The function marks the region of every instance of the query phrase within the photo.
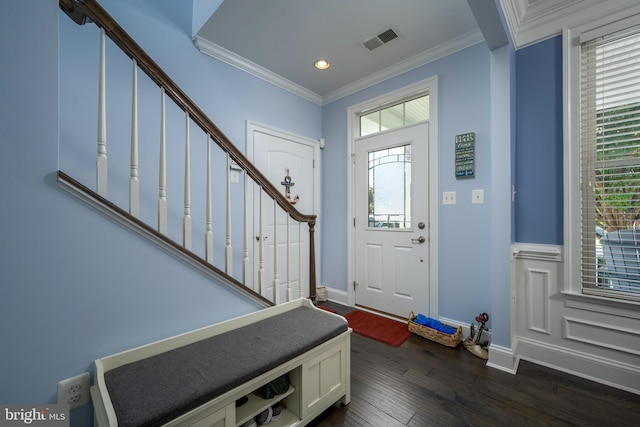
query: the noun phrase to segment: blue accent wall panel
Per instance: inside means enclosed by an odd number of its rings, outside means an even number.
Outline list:
[[[563,141],[562,64],[562,38],[558,36],[516,52],[516,138],[515,161],[515,241],[523,243],[552,244],[563,244]]]

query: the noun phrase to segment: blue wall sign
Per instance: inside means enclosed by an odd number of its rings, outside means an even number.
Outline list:
[[[475,132],[470,133],[455,135],[455,174],[456,178],[467,178],[474,177],[475,171]]]

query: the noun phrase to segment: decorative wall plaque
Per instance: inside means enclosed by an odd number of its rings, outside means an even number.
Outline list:
[[[456,178],[472,178],[475,174],[475,132],[471,132],[465,134],[455,135],[455,174]]]

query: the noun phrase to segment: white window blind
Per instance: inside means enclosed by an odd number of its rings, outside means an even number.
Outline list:
[[[620,298],[640,300],[640,25],[587,41],[581,45],[580,108],[581,170],[581,217],[582,277],[583,291]]]

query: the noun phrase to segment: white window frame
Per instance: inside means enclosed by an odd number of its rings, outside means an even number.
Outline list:
[[[564,276],[564,294],[575,299],[599,303],[605,302],[609,305],[613,304],[619,306],[640,305],[638,302],[607,297],[584,294],[582,289],[581,270],[580,195],[580,112],[579,108],[580,98],[580,38],[586,33],[599,31],[603,34],[611,33],[621,29],[640,24],[640,7],[633,7],[624,11],[610,15],[572,29],[564,28],[563,33],[563,105],[564,113],[563,117],[564,127],[563,133],[564,163],[564,244],[565,265]]]

